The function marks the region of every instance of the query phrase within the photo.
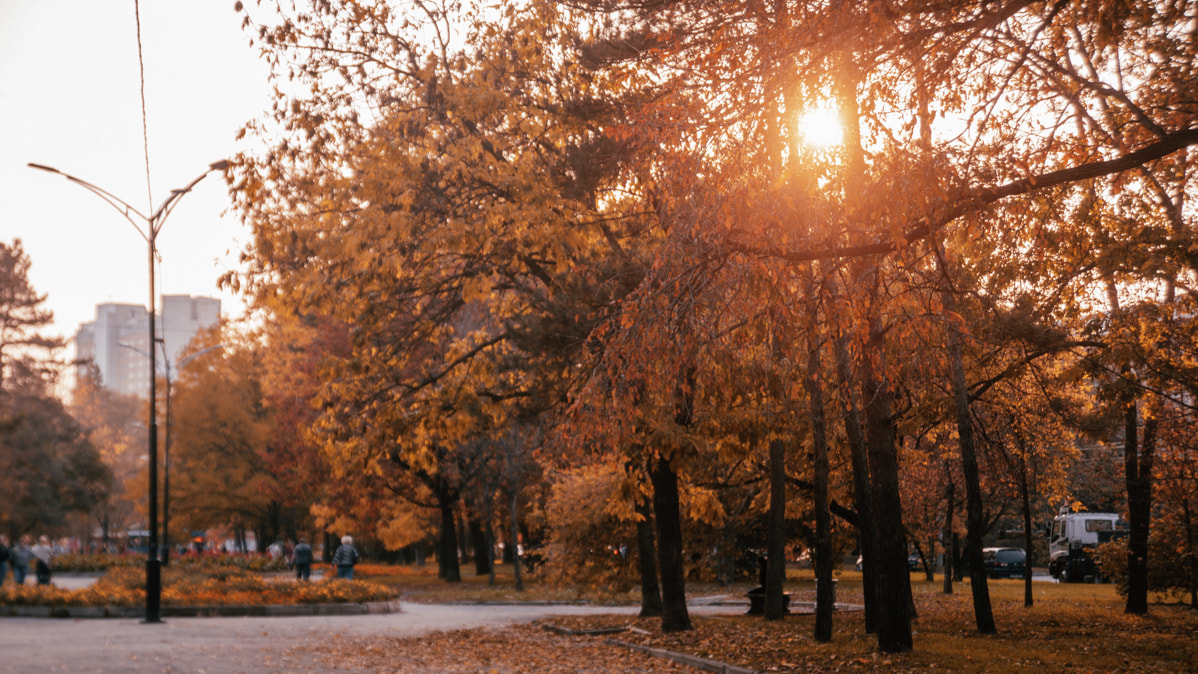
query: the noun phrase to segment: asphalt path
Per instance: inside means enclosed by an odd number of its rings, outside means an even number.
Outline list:
[[[310,647],[344,636],[416,636],[432,632],[494,627],[566,615],[635,614],[640,607],[555,604],[424,604],[403,602],[401,613],[334,616],[168,618],[159,623],[147,624],[138,619],[105,619],[0,618],[0,672],[106,672],[269,673],[323,671],[326,667],[312,659]],[[693,614],[743,613],[745,605],[725,605],[709,600],[689,607]],[[65,574],[52,578],[55,585],[71,589],[88,586],[95,577]]]
[[[146,624],[136,619],[86,619],[0,618],[0,672],[186,672],[193,673],[258,672],[305,672],[325,669],[303,650],[295,650],[295,646],[328,643],[340,636],[363,635],[390,636],[414,636],[430,632],[498,626],[561,615],[635,613],[636,607],[604,607],[561,605],[445,605],[404,603],[402,613],[381,615],[217,618],[170,618],[156,624]]]

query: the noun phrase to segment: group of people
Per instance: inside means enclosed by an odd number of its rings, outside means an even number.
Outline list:
[[[49,585],[54,551],[47,536],[41,536],[35,544],[30,535],[24,535],[10,547],[8,538],[0,533],[0,586],[5,582],[11,566],[15,584],[24,585],[32,567],[36,575],[37,585]],[[341,544],[334,553],[332,561],[337,570],[337,578],[353,579],[354,567],[361,557],[354,546],[352,537],[346,535],[341,538]],[[297,580],[309,581],[314,554],[306,538],[301,538],[299,542],[289,553],[289,561],[295,572]]]
[[[51,566],[54,555],[54,550],[47,536],[41,536],[35,544],[29,534],[22,536],[10,546],[8,537],[0,533],[0,586],[6,581],[10,566],[15,584],[24,585],[32,565],[38,585],[49,585],[51,577]]]
[[[314,558],[314,552],[306,538],[301,538],[296,546],[284,548],[281,542],[275,542],[268,547],[268,554],[275,558],[285,555],[290,566],[294,569],[297,580],[304,581],[310,580],[311,568]],[[353,579],[353,569],[361,557],[354,546],[352,537],[347,535],[341,538],[341,544],[334,553],[331,563],[337,568],[337,578]]]
[[[361,557],[354,546],[352,536],[345,535],[341,539],[341,544],[334,553],[331,563],[337,568],[337,578],[353,579],[353,569]],[[307,540],[301,538],[291,553],[291,564],[295,571],[297,580],[305,581],[309,580],[313,558],[313,551]]]

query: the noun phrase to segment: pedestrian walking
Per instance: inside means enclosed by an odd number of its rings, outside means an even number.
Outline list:
[[[352,580],[354,573],[354,567],[359,559],[359,553],[353,545],[353,540],[351,536],[346,535],[341,538],[341,544],[335,552],[332,561],[333,565],[337,567],[337,578],[342,578]]]
[[[32,552],[33,556],[36,560],[37,585],[50,585],[51,565],[53,557],[52,549],[48,537],[43,534],[39,539],[37,544],[32,547]]]
[[[33,556],[30,546],[31,540],[30,536],[27,534],[18,539],[16,543],[10,550],[10,563],[13,569],[14,583],[18,585],[23,585],[28,574],[29,570],[29,563]]]
[[[299,542],[294,548],[292,558],[297,580],[308,581],[310,577],[310,571],[313,558],[313,552],[311,547],[305,538],[301,538]]]
[[[9,545],[9,540],[4,534],[0,534],[0,587],[4,584],[7,576],[10,556]]]

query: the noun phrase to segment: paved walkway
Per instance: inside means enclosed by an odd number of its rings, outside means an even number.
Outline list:
[[[151,626],[134,619],[93,619],[65,620],[26,618],[0,618],[0,672],[153,672],[270,673],[314,671],[322,668],[300,656],[287,654],[296,643],[320,644],[341,635],[374,635],[411,636],[433,631],[493,626],[529,621],[554,615],[635,613],[635,607],[495,605],[434,605],[405,603],[400,614],[353,616],[317,616],[262,618],[173,618]]]
[[[477,628],[527,622],[558,615],[635,614],[639,606],[607,607],[583,605],[452,605],[404,603],[401,613],[342,616],[169,618],[158,624],[145,624],[136,619],[0,618],[0,672],[106,672],[271,673],[316,671],[325,669],[302,654],[288,654],[297,643],[318,644],[343,635],[413,636],[434,631]],[[691,614],[743,613],[745,604],[695,603]],[[63,574],[55,582],[64,586],[81,586],[90,581]]]
[[[86,588],[95,582],[102,574],[98,573],[91,574],[87,573],[62,573],[62,574],[51,574],[51,584],[57,587],[70,590],[74,590]],[[24,585],[31,586],[36,585],[36,574],[32,573],[27,575]],[[5,580],[5,585],[13,583],[13,578],[10,571]]]

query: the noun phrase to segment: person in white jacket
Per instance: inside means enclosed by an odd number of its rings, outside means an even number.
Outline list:
[[[44,535],[39,538],[37,543],[32,547],[31,551],[36,561],[36,576],[38,585],[50,585],[51,565],[53,554],[49,539]]]

